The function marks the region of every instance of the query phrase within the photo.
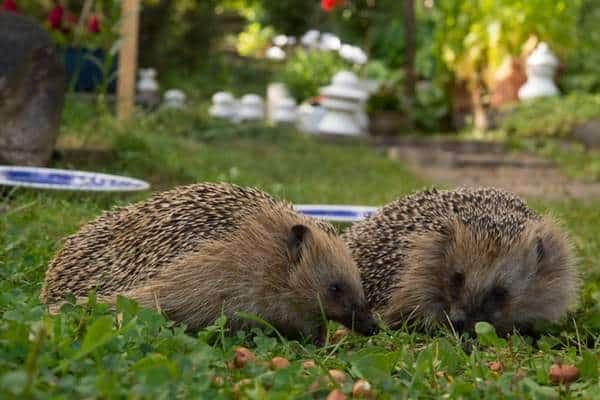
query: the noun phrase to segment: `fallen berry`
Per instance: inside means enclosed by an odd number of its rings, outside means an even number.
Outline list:
[[[272,368],[277,369],[281,369],[286,368],[290,366],[290,362],[285,358],[281,357],[276,357],[272,358],[271,363]]]
[[[234,366],[237,368],[243,368],[247,364],[256,360],[254,353],[248,349],[244,347],[238,347],[235,349]]]
[[[373,393],[372,388],[369,382],[365,380],[359,379],[354,383],[352,393],[353,397],[360,398],[370,399],[373,397]]]
[[[573,365],[553,364],[550,369],[549,376],[553,383],[570,383],[575,381],[579,376],[579,371],[577,367]]]

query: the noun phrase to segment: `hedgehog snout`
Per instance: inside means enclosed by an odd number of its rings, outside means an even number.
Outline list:
[[[378,333],[379,329],[378,323],[373,316],[369,308],[365,306],[361,307],[353,307],[353,308],[344,319],[345,320],[343,323],[350,328],[359,333],[366,336],[370,336]]]
[[[358,322],[355,327],[356,331],[366,336],[371,336],[377,334],[379,331],[379,325],[370,312],[368,312],[366,316],[360,316],[357,318]]]
[[[473,328],[473,323],[471,319],[464,310],[460,309],[453,309],[450,313],[449,318],[453,329],[458,333],[462,333],[466,331],[471,331]]]

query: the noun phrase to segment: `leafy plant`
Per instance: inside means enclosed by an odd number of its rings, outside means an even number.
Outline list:
[[[372,79],[377,81],[378,85],[376,92],[372,93],[367,102],[367,110],[371,113],[378,111],[400,111],[403,107],[401,97],[403,92],[402,87],[404,76],[404,71],[398,68],[390,69],[381,60],[372,60],[362,68],[361,73],[368,79]]]
[[[573,93],[563,97],[551,97],[535,99],[531,101],[523,102],[507,112],[501,121],[501,128],[514,137],[533,137],[537,138],[554,137],[568,137],[572,134],[572,130],[576,125],[600,116],[600,94],[589,94]]]
[[[401,92],[398,82],[383,82],[375,93],[370,96],[366,106],[369,113],[374,113],[378,111],[399,111],[402,109]]]
[[[549,3],[545,0],[451,0],[437,3],[436,39],[438,56],[458,79],[467,81],[472,84],[482,81],[489,87],[493,85],[495,72],[507,57],[519,55],[523,45],[532,35],[545,42],[559,55],[566,55],[576,42],[576,19],[578,15],[578,1]]]
[[[436,80],[418,82],[416,88],[415,97],[411,109],[412,115],[417,127],[427,132],[438,132],[444,128],[444,121],[449,112],[449,100],[447,94]]]
[[[297,36],[301,35],[314,25],[318,10],[318,5],[314,2],[303,0],[279,0],[275,1],[267,0],[260,1],[259,20],[263,25],[270,25],[283,34]]]
[[[257,22],[255,22],[247,25],[244,31],[237,36],[236,47],[239,54],[243,56],[252,56],[256,57],[262,55],[267,48],[271,45],[271,41],[275,33],[274,29],[269,26],[263,26]]]
[[[568,59],[566,63],[567,70],[560,76],[560,85],[566,91],[575,91],[596,92],[600,91],[600,54],[598,50],[600,47],[600,29],[597,28],[600,21],[600,2],[593,0],[582,0],[576,26],[577,34],[577,46],[575,46],[573,53]]]
[[[334,74],[344,69],[348,69],[349,65],[337,53],[317,50],[307,50],[299,48],[294,51],[288,59],[278,77],[282,82],[286,84],[293,96],[300,101],[319,95],[319,88],[330,83]]]

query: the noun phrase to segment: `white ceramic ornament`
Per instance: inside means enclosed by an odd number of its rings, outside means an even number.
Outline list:
[[[340,71],[332,78],[332,84],[321,89],[321,93],[325,98],[322,104],[326,112],[319,124],[319,133],[354,136],[360,136],[363,132],[358,115],[360,111],[360,103],[366,100],[368,96],[360,85],[357,77],[354,73],[347,71]]]
[[[230,120],[235,120],[237,112],[236,101],[232,94],[228,92],[223,91],[215,93],[212,97],[212,105],[209,110],[209,113],[212,117]]]
[[[518,90],[518,97],[522,100],[545,96],[555,96],[560,93],[554,82],[555,73],[558,66],[558,60],[551,51],[546,43],[542,42],[537,47],[530,55],[527,59],[526,66],[527,82]]]
[[[303,103],[298,107],[297,112],[298,117],[296,125],[297,129],[304,133],[313,134],[319,134],[319,125],[321,121],[325,114],[325,109],[320,105],[314,105]]]
[[[296,107],[296,102],[293,98],[287,97],[288,98],[281,99],[275,106],[272,119],[274,123],[280,124],[285,123],[293,123],[297,120]]]
[[[166,108],[181,109],[185,107],[186,96],[184,92],[178,89],[170,89],[165,92],[163,96],[164,101],[164,105]]]
[[[158,82],[156,80],[156,70],[152,68],[139,69],[139,79],[136,86],[138,91],[143,92],[157,92],[159,88]]]
[[[239,120],[243,121],[254,120],[259,120],[264,119],[265,114],[264,109],[264,104],[263,100],[259,95],[255,94],[245,94],[240,100]]]

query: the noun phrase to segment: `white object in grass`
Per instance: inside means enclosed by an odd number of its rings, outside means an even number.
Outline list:
[[[292,97],[287,97],[282,99],[275,105],[273,114],[272,118],[273,122],[277,124],[282,123],[294,123],[297,118],[297,111],[296,113],[297,106],[296,102]]]
[[[231,93],[222,91],[215,93],[212,97],[212,105],[209,110],[209,114],[213,117],[223,119],[232,120],[236,119],[237,110],[237,106],[236,101],[234,97]]]
[[[265,118],[264,101],[260,96],[256,94],[247,94],[241,97],[240,103],[239,116],[240,120],[244,121],[253,120],[261,120]]]
[[[169,89],[164,94],[164,106],[167,108],[181,109],[185,107],[186,96],[184,92],[178,89]]]
[[[89,191],[107,191],[111,192],[120,191],[137,191],[149,189],[150,185],[144,181],[127,177],[101,173],[72,170],[46,168],[11,166],[0,166],[0,185],[14,186],[45,189]]]
[[[312,204],[298,204],[293,206],[295,210],[301,213],[312,217],[331,221],[342,222],[354,222],[362,220],[376,213],[378,209],[377,207],[352,205],[334,205]]]

